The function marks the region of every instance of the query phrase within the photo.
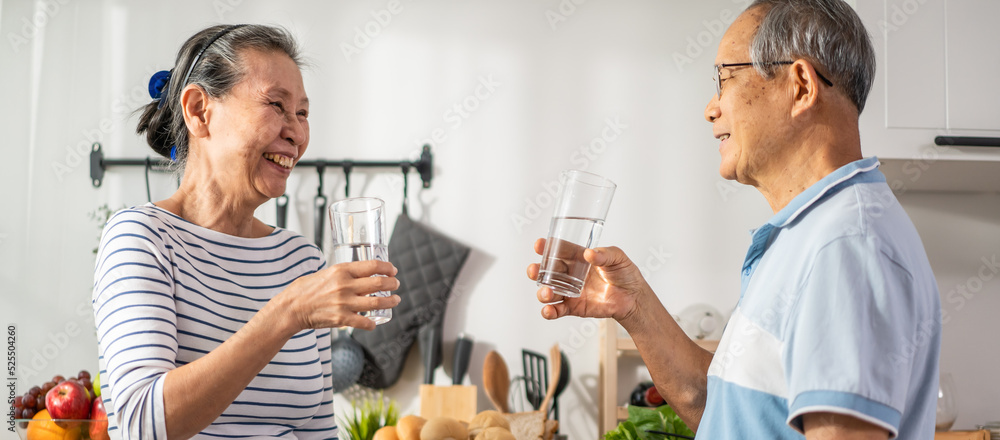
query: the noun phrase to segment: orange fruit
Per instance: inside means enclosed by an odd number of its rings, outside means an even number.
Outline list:
[[[27,440],[79,440],[81,437],[81,429],[79,425],[68,429],[61,427],[52,420],[47,410],[42,410],[36,414],[28,424],[26,435]]]

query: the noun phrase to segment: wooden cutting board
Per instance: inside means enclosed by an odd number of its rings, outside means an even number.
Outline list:
[[[420,389],[420,416],[426,419],[441,416],[448,417],[469,423],[477,413],[477,387],[473,385],[462,385],[440,386],[421,384]]]

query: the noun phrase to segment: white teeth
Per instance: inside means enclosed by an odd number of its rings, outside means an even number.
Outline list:
[[[275,154],[269,153],[265,153],[263,156],[267,159],[283,167],[288,169],[292,168],[294,163],[293,159]]]
[[[729,134],[725,134],[719,137],[720,140],[723,141],[727,140],[730,136]]]

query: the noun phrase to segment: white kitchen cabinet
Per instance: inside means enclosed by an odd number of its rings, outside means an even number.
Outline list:
[[[935,146],[935,136],[1000,137],[1000,90],[995,79],[1000,72],[1000,28],[994,22],[1000,14],[1000,0],[858,0],[856,8],[872,36],[878,58],[875,82],[860,121],[863,152],[867,156],[876,155],[883,159],[902,161],[894,168],[909,170],[906,174],[891,176],[911,187],[926,189],[927,183],[917,182],[921,177],[936,172],[934,165],[940,161],[951,162],[962,170],[961,162],[997,162],[995,167],[972,167],[977,172],[984,170],[989,174],[1000,172],[1000,147]],[[974,179],[964,175],[970,182],[963,190],[996,191],[1000,188],[985,188]]]

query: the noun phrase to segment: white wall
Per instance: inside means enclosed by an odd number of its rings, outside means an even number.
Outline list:
[[[996,334],[1000,334],[1000,320],[995,318],[1000,308],[1000,277],[997,272],[1000,261],[1000,194],[906,193],[899,197],[920,233],[936,276],[942,297],[943,325],[942,345],[940,366],[942,373],[950,373],[954,378],[959,414],[955,427],[971,429],[986,421],[1000,420],[1000,382],[996,374],[1000,356],[997,350]]]
[[[85,151],[92,140],[101,141],[108,157],[143,157],[151,153],[135,135],[130,111],[147,102],[146,87],[150,73],[170,67],[179,44],[194,31],[218,22],[258,22],[284,25],[298,37],[312,66],[304,74],[311,101],[312,141],[307,158],[394,160],[416,156],[418,146],[437,132],[433,188],[418,192],[418,179],[410,178],[413,214],[475,249],[462,274],[445,320],[446,343],[462,331],[476,338],[470,381],[480,386],[482,357],[495,348],[506,358],[512,374],[520,374],[520,349],[544,352],[557,341],[569,355],[574,380],[561,401],[564,432],[574,439],[596,438],[597,342],[595,322],[570,318],[551,323],[540,319],[534,284],[523,275],[526,265],[537,260],[530,243],[545,233],[551,206],[543,186],[565,168],[583,168],[611,177],[619,186],[602,242],[621,246],[637,261],[649,261],[649,280],[673,312],[702,301],[728,312],[738,296],[738,271],[748,244],[748,230],[764,222],[771,212],[756,191],[723,181],[717,176],[718,152],[701,112],[713,92],[710,68],[722,29],[743,7],[741,0],[586,2],[569,10],[570,1],[486,1],[401,0],[401,9],[359,53],[347,58],[340,47],[374,22],[372,12],[387,8],[387,1],[275,2],[226,0],[163,2],[24,0],[0,2],[0,86],[5,104],[0,110],[8,167],[0,175],[10,206],[0,218],[0,272],[3,300],[1,325],[17,324],[20,391],[53,375],[98,368],[89,299],[98,226],[86,215],[100,205],[135,205],[147,201],[141,169],[111,170],[99,190],[90,185]],[[978,258],[996,251],[996,196],[931,196],[908,194],[904,200],[927,243],[943,289],[975,274]],[[985,420],[1000,402],[987,360],[973,362],[971,356],[990,349],[986,338],[996,281],[988,281],[972,307],[964,307],[946,327],[942,366],[955,372],[961,396],[963,427]],[[290,178],[290,228],[311,237],[311,199],[317,187],[316,174],[302,169]],[[355,171],[351,194],[384,197],[396,215],[402,197],[399,173]],[[402,382],[385,392],[411,412],[417,411],[417,388],[422,372],[413,350]],[[152,175],[153,200],[168,197],[174,185],[170,176]],[[343,178],[335,171],[326,173],[326,194],[331,200],[343,197]],[[625,360],[621,399],[642,374]],[[611,119],[624,127],[610,142],[598,141]],[[449,109],[464,103],[473,108],[459,124]],[[498,83],[492,93],[474,94],[483,79]],[[258,211],[264,221],[274,221],[271,203]],[[566,20],[549,23],[557,12]],[[437,377],[443,385],[450,368]],[[481,395],[480,410],[490,405]],[[670,254],[661,264],[655,255]]]

